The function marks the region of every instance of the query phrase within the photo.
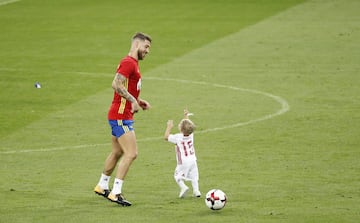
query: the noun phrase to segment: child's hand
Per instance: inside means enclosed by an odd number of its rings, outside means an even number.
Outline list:
[[[185,119],[189,119],[189,116],[191,116],[195,114],[191,113],[186,109],[184,109],[184,117]]]
[[[184,119],[188,119],[189,117],[188,118],[189,114],[189,111],[186,109],[184,109]]]
[[[173,120],[168,120],[167,122],[167,126],[171,128],[173,127]]]

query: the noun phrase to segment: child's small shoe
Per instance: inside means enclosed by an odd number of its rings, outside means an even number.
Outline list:
[[[199,191],[194,191],[194,194],[193,192],[194,197],[201,197],[201,192]]]
[[[182,188],[179,194],[179,198],[184,198],[189,189],[188,187],[183,187],[185,188]]]

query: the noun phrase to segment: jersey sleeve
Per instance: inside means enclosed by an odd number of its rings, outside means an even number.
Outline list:
[[[177,144],[178,138],[178,134],[170,134],[168,137],[168,141],[174,144]]]
[[[134,65],[131,61],[127,60],[122,60],[117,69],[117,73],[119,73],[123,75],[127,78],[129,78],[130,74],[134,72]]]

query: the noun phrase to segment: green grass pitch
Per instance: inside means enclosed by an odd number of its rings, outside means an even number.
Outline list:
[[[0,1],[0,222],[124,222],[128,223],[219,222],[297,222],[301,223],[360,222],[360,87],[360,13],[360,2],[356,0],[277,0],[273,1],[227,0],[124,1],[64,0],[54,1],[34,0]],[[151,53],[140,65],[143,77],[142,97],[152,104],[152,110],[137,113],[135,125],[140,155],[131,168],[123,188],[125,195],[134,205],[128,208],[120,207],[94,194],[92,190],[99,178],[105,158],[110,150],[110,133],[106,118],[107,110],[112,98],[111,82],[118,62],[128,52],[131,35],[139,30],[148,33],[153,37]],[[168,119],[180,120],[184,106],[194,113],[193,119],[196,124],[195,143],[200,174],[200,187],[203,197],[198,199],[189,196],[184,199],[177,198],[179,190],[172,177],[175,164],[173,146],[161,139]],[[218,187],[228,195],[228,203],[222,211],[211,211],[205,206],[203,198],[207,191]],[[37,90],[33,84],[38,81],[43,87]]]

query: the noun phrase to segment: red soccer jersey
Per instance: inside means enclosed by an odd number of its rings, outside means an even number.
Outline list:
[[[126,56],[126,57],[122,59],[117,69],[117,73],[121,74],[127,78],[124,85],[128,92],[137,99],[138,99],[140,93],[141,85],[141,75],[139,70],[138,61],[130,56]],[[118,93],[114,92],[113,100],[108,113],[108,120],[133,120],[133,113],[131,113],[131,102],[127,101],[125,98],[121,97]]]

